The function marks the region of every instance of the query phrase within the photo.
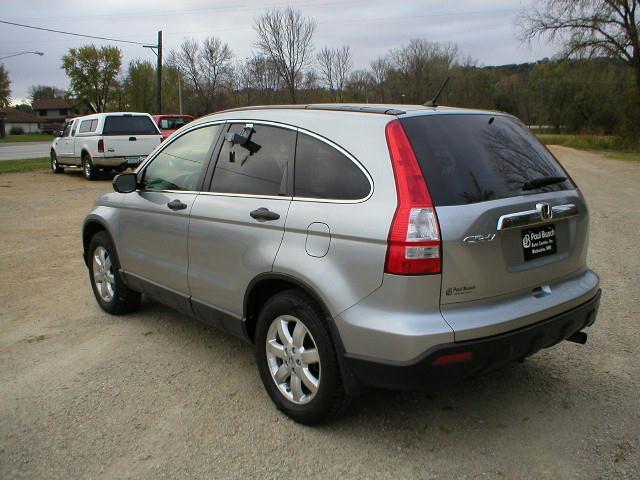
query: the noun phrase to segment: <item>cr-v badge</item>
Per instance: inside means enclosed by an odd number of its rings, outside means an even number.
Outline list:
[[[495,233],[489,233],[491,234],[480,235],[476,235],[468,236],[463,239],[463,242],[468,243],[475,243],[490,242],[494,240],[496,235]]]

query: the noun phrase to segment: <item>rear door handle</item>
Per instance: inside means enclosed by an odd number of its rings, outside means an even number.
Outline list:
[[[186,209],[187,205],[183,203],[178,199],[175,199],[167,203],[167,207],[174,211]]]
[[[129,137],[129,141],[137,141],[137,138],[133,136],[131,137]]]
[[[257,209],[250,212],[250,216],[255,219],[259,220],[263,220],[270,221],[277,220],[281,217],[279,214],[271,211],[264,207],[262,207]]]

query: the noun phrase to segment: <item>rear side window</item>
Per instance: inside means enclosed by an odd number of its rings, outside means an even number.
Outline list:
[[[107,116],[105,119],[103,131],[103,135],[157,135],[158,131],[157,128],[152,119],[146,116],[137,115],[115,115],[113,116]]]
[[[79,133],[95,132],[97,124],[97,119],[93,119],[91,120],[85,120],[80,124]]]
[[[546,191],[555,191],[573,188],[570,180],[532,190],[522,190],[523,184],[532,179],[547,176],[567,176],[554,158],[527,129],[522,123],[508,116],[480,114],[443,114],[409,117],[401,120],[415,153],[427,183],[432,199],[436,206],[459,205]]]
[[[207,164],[212,152],[212,148],[222,129],[222,125],[214,125],[197,129],[186,133],[170,143],[159,153],[155,157],[145,169],[142,182],[145,190],[175,190],[192,191],[196,190],[203,168]]]
[[[274,196],[287,194],[288,173],[289,165],[293,162],[296,138],[296,132],[287,129],[255,124],[252,129],[248,141],[241,145],[225,140],[221,149],[212,179],[211,190],[215,192]],[[229,134],[235,133],[242,134],[247,125],[244,124],[232,124],[229,130]]]
[[[295,196],[300,197],[343,200],[355,200],[367,197],[370,191],[370,183],[361,169],[342,153],[324,142],[303,133],[299,133],[297,141],[295,167]]]

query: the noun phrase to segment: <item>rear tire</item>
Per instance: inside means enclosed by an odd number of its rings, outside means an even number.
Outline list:
[[[255,343],[256,360],[260,376],[264,386],[276,407],[297,422],[310,425],[328,421],[341,415],[349,404],[350,398],[345,392],[332,336],[323,311],[309,296],[298,290],[287,290],[277,294],[267,301],[260,312],[256,328]]]
[[[141,294],[132,290],[125,285],[120,275],[120,266],[116,251],[110,237],[104,230],[95,234],[90,241],[88,251],[88,265],[90,281],[95,298],[102,309],[108,313],[115,315],[125,314],[135,311],[139,306]]]
[[[82,157],[82,165],[83,173],[86,179],[92,181],[97,179],[98,175],[98,171],[94,165],[89,154],[84,153]]]
[[[54,174],[64,173],[64,168],[60,166],[59,166],[56,153],[52,150],[50,153],[51,163],[51,169]]]

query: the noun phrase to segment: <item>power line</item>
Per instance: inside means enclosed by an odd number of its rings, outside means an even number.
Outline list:
[[[117,42],[140,45],[147,45],[144,43],[126,40],[117,39],[106,37],[95,36],[75,33],[33,26],[11,22],[3,20],[0,20],[0,23],[15,26],[32,29],[62,34],[80,37],[97,39],[102,40]]]

